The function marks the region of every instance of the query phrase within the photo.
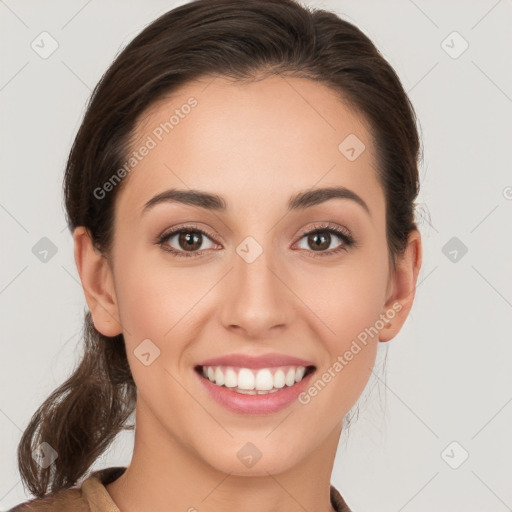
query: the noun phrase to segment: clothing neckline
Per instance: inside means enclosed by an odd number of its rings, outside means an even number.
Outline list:
[[[126,471],[127,467],[121,466],[115,466],[97,470],[91,473],[89,477],[82,483],[81,490],[83,495],[88,502],[91,512],[121,512],[108,492],[105,486],[111,483],[121,476]],[[332,506],[336,512],[352,512],[337,489],[331,483],[330,488],[330,498]]]

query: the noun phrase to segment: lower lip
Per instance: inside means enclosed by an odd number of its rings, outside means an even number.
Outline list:
[[[229,410],[241,414],[269,414],[277,412],[285,408],[295,401],[299,395],[308,387],[310,379],[314,375],[315,370],[304,377],[300,382],[290,386],[286,386],[278,391],[271,393],[259,395],[251,395],[239,393],[223,386],[219,386],[211,382],[210,380],[195,372],[202,384],[213,398],[220,404]]]

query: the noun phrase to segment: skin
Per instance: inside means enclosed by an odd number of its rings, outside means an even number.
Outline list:
[[[238,86],[221,77],[189,83],[150,109],[139,122],[133,148],[137,148],[155,128],[193,95],[199,103],[136,167],[126,179],[115,204],[114,245],[108,259],[95,250],[83,226],[74,231],[75,259],[95,327],[106,336],[124,335],[129,363],[138,389],[135,442],[132,461],[124,475],[105,487],[123,512],[185,510],[305,511],[330,511],[329,484],[343,419],[358,399],[370,377],[379,343],[389,341],[399,332],[411,308],[421,260],[421,238],[418,231],[411,232],[408,247],[393,271],[387,256],[384,193],[377,180],[373,141],[364,119],[324,85],[306,79],[277,76]],[[232,353],[257,355],[276,352],[314,361],[319,376],[347,351],[356,336],[399,302],[401,309],[307,405],[296,402],[283,410],[269,415],[243,415],[228,411],[209,397],[192,368],[202,360]],[[154,242],[158,235],[168,228],[191,222],[215,236],[202,237],[201,255],[178,259]],[[196,189],[222,195],[228,207],[223,213],[177,203],[159,204],[141,217],[142,206],[152,197],[170,188]],[[370,213],[350,199],[333,199],[310,208],[286,213],[288,197],[300,191],[342,184],[365,200]],[[344,242],[333,234],[322,258],[304,235],[325,220],[348,229],[358,243],[336,254],[326,255]],[[355,161],[349,161],[337,148],[348,134],[355,134],[367,147]],[[251,264],[238,255],[235,248],[249,235],[260,244],[264,252]],[[160,355],[147,367],[133,354],[136,347],[147,337],[160,349]],[[243,465],[236,454],[248,441],[256,445],[263,457],[249,469]],[[177,235],[166,243],[185,253]]]

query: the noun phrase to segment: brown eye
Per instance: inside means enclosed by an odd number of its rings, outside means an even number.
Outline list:
[[[299,241],[299,248],[304,249],[312,253],[312,256],[324,256],[335,255],[342,251],[347,251],[349,247],[354,246],[355,242],[349,231],[345,228],[329,225],[325,226],[319,225],[315,229],[304,234]],[[335,244],[335,239],[339,239],[339,244]],[[334,241],[334,248],[332,245]]]
[[[341,245],[348,244],[348,242],[345,235],[327,229],[313,231],[304,235],[301,240],[305,240],[305,244],[299,247],[303,249],[311,250],[317,252],[324,252],[330,250],[336,250]],[[338,243],[338,245],[334,247],[330,246],[337,237],[343,243]]]
[[[203,250],[216,247],[209,236],[201,230],[182,228],[173,231],[162,236],[158,241],[162,248],[178,257],[183,256],[193,256],[200,255]]]
[[[180,232],[178,235],[178,245],[186,251],[190,251],[199,250],[202,242],[202,235],[198,232]]]
[[[314,250],[326,250],[329,248],[331,240],[331,234],[324,232],[315,232],[315,233],[308,235],[307,241],[310,247]]]

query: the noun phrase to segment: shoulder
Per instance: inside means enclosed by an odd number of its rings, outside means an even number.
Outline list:
[[[35,498],[17,505],[13,508],[10,509],[6,512],[90,512],[87,502],[83,500],[80,490],[77,487],[60,491],[53,496],[41,498]]]
[[[113,481],[123,474],[127,467],[120,466],[114,466],[95,471],[86,478],[80,487],[73,487],[61,490],[52,496],[48,496],[41,498],[36,498],[23,502],[8,510],[7,512],[90,512],[89,502],[94,503],[95,511],[99,505],[101,510],[110,511],[118,510],[104,486]]]

